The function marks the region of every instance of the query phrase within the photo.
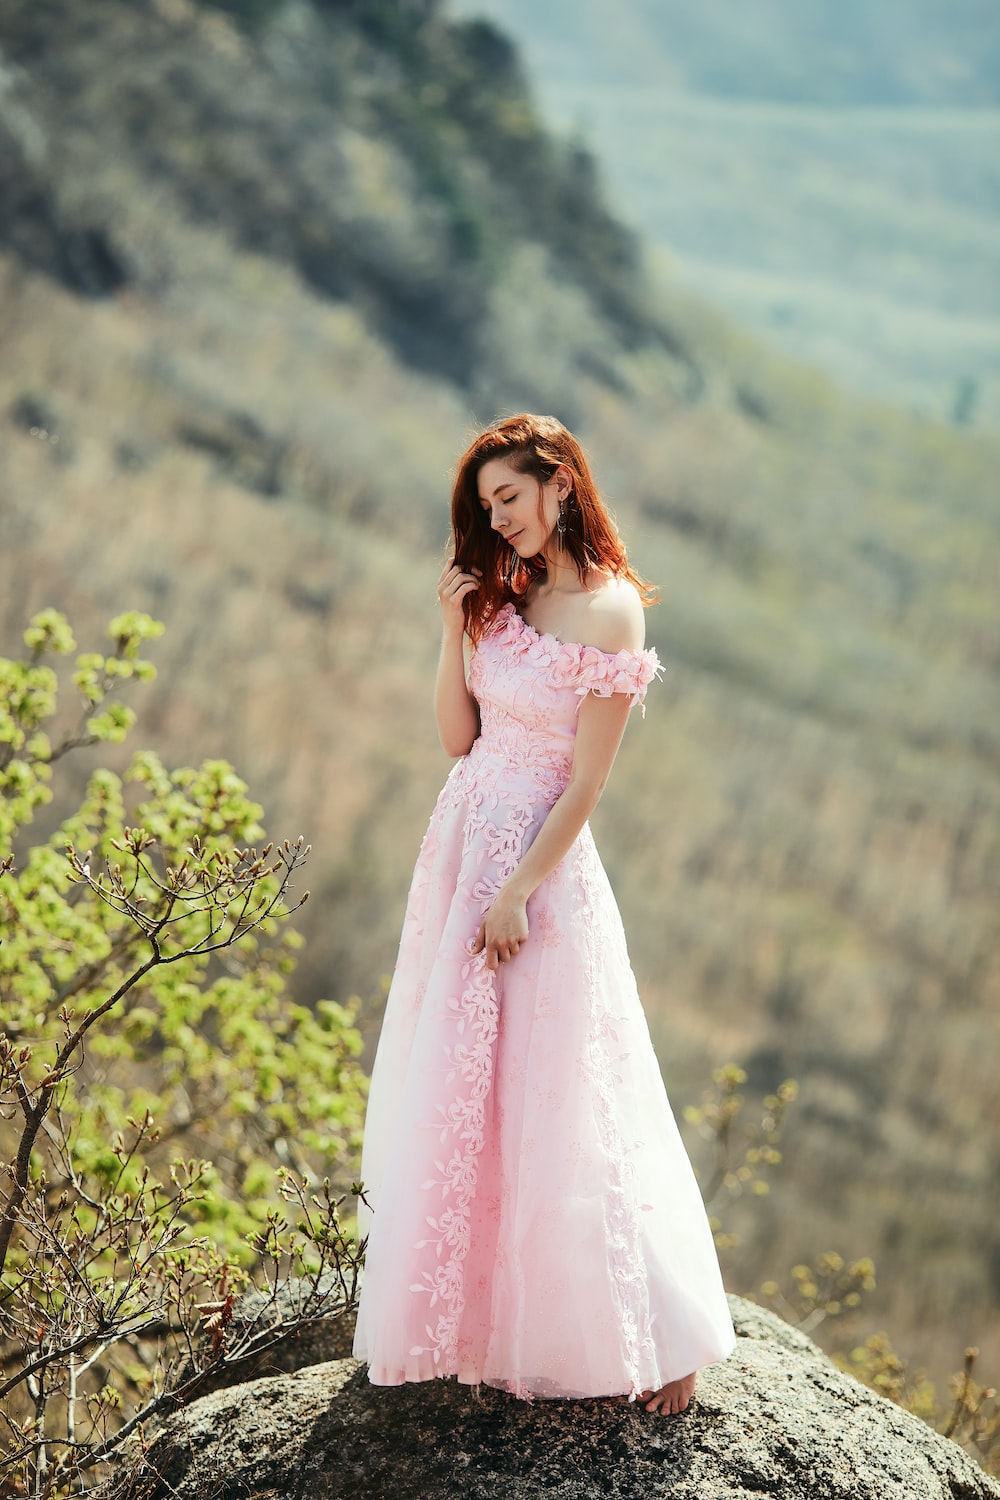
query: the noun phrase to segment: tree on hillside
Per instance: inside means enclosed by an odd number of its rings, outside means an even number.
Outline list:
[[[111,651],[77,655],[72,679],[82,707],[79,722],[57,736],[59,677],[51,662],[76,650],[67,620],[47,609],[25,631],[26,660],[0,662],[0,1160],[0,1491],[36,1495],[81,1494],[146,1419],[205,1388],[223,1366],[260,1353],[290,1331],[352,1305],[359,1255],[340,1220],[338,1186],[323,1174],[341,1169],[360,1132],[363,1092],[352,1009],[326,1002],[313,1011],[294,1004],[285,992],[297,937],[282,920],[307,899],[293,890],[308,851],[303,839],[264,844],[259,810],[230,766],[220,761],[168,772],[153,753],[138,753],[123,776],[99,768],[51,838],[30,846],[26,831],[37,809],[56,795],[55,779],[71,752],[124,740],[135,718],[118,691],[154,675],[140,651],[163,628],[143,614],[125,614],[110,623]]]

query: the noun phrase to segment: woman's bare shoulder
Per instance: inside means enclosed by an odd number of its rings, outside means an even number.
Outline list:
[[[645,639],[645,625],[644,608],[637,589],[628,579],[603,577],[586,596],[585,624],[582,638],[584,644],[594,646],[606,652],[616,653],[621,650],[642,650]]]

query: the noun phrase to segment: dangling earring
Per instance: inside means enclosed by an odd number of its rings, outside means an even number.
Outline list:
[[[566,520],[565,510],[563,502],[560,499],[556,527],[558,538],[558,544],[559,550],[564,550],[565,546]]]

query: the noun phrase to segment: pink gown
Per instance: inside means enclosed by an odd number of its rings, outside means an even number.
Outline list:
[[[639,703],[658,667],[654,651],[609,653],[538,634],[507,604],[473,654],[469,682],[481,711],[481,735],[451,773],[436,805],[417,862],[373,1074],[361,1171],[371,1211],[361,1207],[361,1231],[370,1234],[354,1347],[374,1383],[390,1385],[442,1376],[500,1387],[523,1397],[638,1395],[728,1355],[734,1333],[702,1200],[669,1106],[631,970],[621,920],[588,826],[528,902],[529,940],[495,975],[470,950],[483,916],[535,835],[569,778],[578,713],[585,694],[623,692]]]

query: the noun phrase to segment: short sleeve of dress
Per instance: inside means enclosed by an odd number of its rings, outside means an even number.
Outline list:
[[[550,687],[572,689],[580,698],[592,694],[602,698],[621,692],[629,697],[632,705],[643,706],[648,686],[663,670],[654,649],[607,652],[597,647],[574,642],[563,642],[550,633],[540,634],[522,618],[508,602],[498,611],[483,638],[483,647],[493,652],[511,652],[527,661],[540,673],[544,682]],[[484,653],[477,648],[473,654],[470,682],[474,690],[484,688],[489,671],[481,659]]]
[[[632,705],[644,705],[647,687],[663,669],[653,648],[640,651],[621,650],[617,654],[607,653],[595,647],[583,647],[580,652],[577,674],[576,693],[581,696],[591,694],[601,697],[608,697],[618,692],[629,695]]]

